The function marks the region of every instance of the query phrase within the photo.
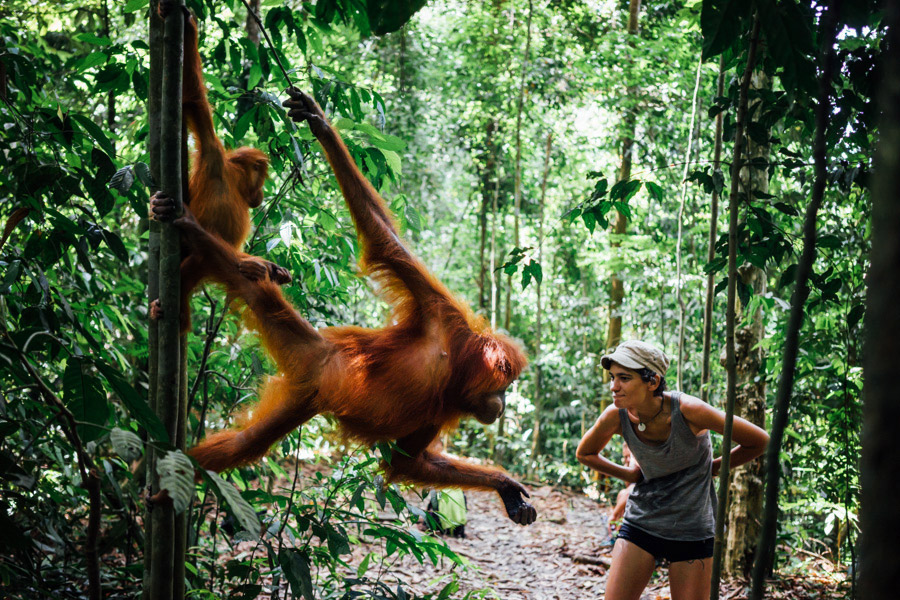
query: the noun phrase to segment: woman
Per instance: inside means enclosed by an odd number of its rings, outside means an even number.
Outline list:
[[[666,392],[664,378],[670,359],[652,344],[630,340],[618,346],[614,352],[601,358],[602,367],[609,371],[614,405],[607,408],[580,442],[577,452],[578,461],[597,471],[635,484],[627,501],[624,519],[613,549],[612,564],[607,583],[605,600],[638,600],[654,569],[656,559],[664,558],[669,561],[670,590],[673,600],[704,600],[709,597],[716,503],[712,478],[718,474],[721,459],[712,457],[709,431],[724,432],[725,414],[697,398],[678,392]],[[765,430],[735,416],[732,437],[736,444],[731,451],[730,462],[732,469],[764,453],[769,438]],[[618,465],[602,457],[600,453],[615,434],[621,434],[638,464],[628,467]]]

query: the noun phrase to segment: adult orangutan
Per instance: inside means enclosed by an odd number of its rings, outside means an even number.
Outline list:
[[[217,235],[234,249],[240,251],[250,231],[249,209],[260,206],[263,198],[263,187],[267,175],[268,157],[260,150],[248,147],[226,150],[214,131],[212,108],[207,97],[199,51],[197,23],[185,8],[182,112],[187,125],[195,140],[196,148],[189,179],[188,203],[201,226]],[[181,267],[181,331],[186,331],[190,326],[190,299],[192,292],[208,274],[199,258],[189,254],[183,260]],[[242,253],[242,268],[249,274],[257,271],[260,264],[265,265],[272,279],[281,284],[291,282],[291,275],[287,270],[274,264]],[[158,194],[151,197],[151,212],[157,217],[168,218],[175,208],[171,198]],[[164,0],[159,3],[159,13],[164,19],[176,6],[171,0]],[[157,316],[160,307],[154,303],[153,311]]]
[[[241,256],[197,224],[188,210],[178,221],[195,256],[200,256],[209,275],[247,303],[249,323],[257,329],[263,344],[280,370],[263,385],[260,403],[242,417],[237,428],[213,434],[189,452],[203,468],[219,471],[259,459],[280,438],[318,413],[333,413],[347,435],[366,443],[396,439],[398,448],[388,466],[389,478],[433,486],[450,486],[498,491],[511,520],[526,526],[536,519],[536,509],[522,499],[526,489],[502,471],[451,458],[427,448],[442,430],[454,427],[462,416],[472,415],[485,425],[494,422],[505,409],[505,392],[527,363],[523,353],[509,338],[491,331],[487,324],[447,290],[403,244],[384,201],[361,174],[337,132],[329,124],[314,99],[290,89],[289,116],[296,121],[307,121],[324,149],[355,222],[362,251],[361,267],[378,280],[394,310],[390,325],[377,330],[347,325],[316,330],[287,302],[262,265],[248,278],[240,268]]]

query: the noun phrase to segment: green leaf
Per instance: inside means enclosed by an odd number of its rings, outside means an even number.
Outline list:
[[[759,0],[755,3],[759,13],[761,32],[765,39],[767,53],[772,57],[774,65],[780,68],[780,78],[786,91],[793,91],[801,89],[811,94],[816,90],[815,66],[811,58],[816,52],[812,31],[814,15],[809,4],[801,8],[794,0]],[[743,2],[748,8],[753,3]]]
[[[123,403],[129,414],[133,418],[146,430],[152,439],[164,443],[169,443],[169,438],[165,428],[157,416],[150,408],[144,398],[123,378],[121,374],[103,361],[95,360],[94,364],[110,385],[115,393]]]
[[[608,188],[608,184],[607,179],[603,178],[596,181],[594,189],[591,195],[591,200],[594,201],[598,200],[605,196],[607,192]]]
[[[96,45],[111,45],[111,40],[107,37],[99,37],[93,34],[89,33],[79,33],[74,36],[74,39],[79,41],[88,43]]]
[[[824,297],[831,297],[835,296],[840,289],[842,284],[841,279],[837,278],[833,278],[822,284],[817,286],[821,292]]]
[[[779,279],[778,288],[781,289],[788,285],[796,280],[796,271],[799,266],[795,263],[787,267]]]
[[[749,28],[747,21],[750,14],[752,3],[741,0],[704,0],[702,4],[700,23],[703,41],[702,46],[702,58],[706,60],[719,54],[736,43]]]
[[[135,179],[133,168],[130,164],[116,171],[111,178],[107,185],[121,194],[124,195],[129,191],[133,184]]]
[[[596,218],[593,211],[585,211],[581,216],[586,226],[589,230],[592,235],[594,231],[596,224]],[[602,227],[605,228],[605,225]]]
[[[405,149],[406,143],[403,139],[389,134],[376,133],[375,135],[370,135],[372,145],[384,150],[392,151],[396,152]]]
[[[110,415],[109,407],[104,390],[99,380],[94,376],[86,372],[86,364],[84,360],[73,356],[68,361],[63,376],[64,399],[67,407],[78,422],[77,431],[80,438],[85,442],[96,440],[105,433],[105,429],[101,426],[105,425]]]
[[[627,203],[639,190],[642,184],[640,180],[620,180],[611,188],[609,195],[610,200],[615,201],[620,200]]]
[[[756,121],[752,121],[747,124],[747,133],[752,140],[758,144],[764,146],[768,144],[769,134],[767,127],[761,123]]]
[[[404,217],[410,229],[417,231],[421,231],[422,227],[422,221],[418,212],[411,205],[407,205],[404,211]]]
[[[110,434],[110,438],[114,451],[125,461],[131,462],[140,458],[143,453],[143,441],[133,432],[124,430],[117,427],[112,429]]]
[[[160,480],[160,488],[167,490],[176,514],[182,514],[188,507],[195,492],[194,477],[194,469],[193,464],[189,458],[178,450],[165,453],[164,457],[158,461],[156,470]]]
[[[242,140],[246,134],[254,120],[257,113],[257,106],[253,106],[239,118],[232,132],[235,141]]]
[[[78,72],[83,72],[105,63],[109,56],[102,52],[92,52],[77,62],[74,67]]]
[[[258,539],[261,531],[261,524],[258,516],[250,504],[243,498],[238,490],[231,484],[212,471],[204,471],[204,478],[211,486],[219,499],[222,500],[229,512],[244,531],[253,539]]]
[[[367,19],[372,32],[376,35],[384,35],[398,30],[420,9],[425,5],[427,0],[368,0],[366,4]]]
[[[122,9],[124,13],[128,13],[135,12],[148,7],[149,5],[149,0],[129,0]]]
[[[798,216],[799,212],[793,207],[783,202],[775,202],[773,205],[776,209],[788,215],[793,216]]]
[[[753,294],[753,289],[751,285],[739,280],[735,283],[737,283],[736,290],[742,306],[747,307]]]
[[[727,277],[724,277],[717,283],[714,289],[714,295],[716,295],[727,288],[728,282]]]
[[[865,311],[865,304],[856,304],[850,311],[847,318],[848,326],[852,329],[861,320],[864,315]]]
[[[720,169],[714,169],[712,173],[712,183],[713,189],[716,193],[721,194],[724,188],[725,182],[724,172]]]
[[[131,80],[134,91],[137,98],[143,101],[148,101],[149,85],[147,77],[139,70],[135,70],[132,74]]]
[[[703,271],[707,274],[714,273],[719,271],[726,266],[727,262],[727,258],[723,257],[717,257],[705,265],[704,264]]]
[[[345,532],[339,529],[337,525],[333,528],[329,528],[327,535],[327,543],[331,557],[337,557],[343,555],[349,554],[351,551],[349,540]]]
[[[116,157],[115,149],[112,144],[100,127],[96,125],[93,121],[81,115],[72,114],[71,119],[80,125],[84,130],[88,132],[106,153],[110,157]]]
[[[296,598],[301,596],[307,600],[315,600],[309,562],[309,557],[305,552],[290,548],[283,548],[278,556],[279,562],[291,587],[292,592]]]
[[[260,65],[258,62],[254,62],[251,66],[248,77],[247,89],[251,90],[257,86],[262,79],[263,73]]]
[[[157,187],[149,167],[146,163],[138,161],[133,166],[133,168],[135,173],[140,181],[147,187],[151,189],[156,189]]]
[[[402,175],[402,166],[400,157],[398,153],[393,151],[379,148],[379,152],[383,155],[389,168],[395,179]]]
[[[841,248],[842,244],[842,240],[836,235],[832,234],[828,234],[820,237],[817,239],[816,246],[823,248],[836,249]]]
[[[110,230],[102,229],[103,238],[109,248],[118,259],[127,265],[129,262],[129,257],[127,249],[119,236]]]
[[[645,185],[652,199],[653,199],[657,202],[662,202],[664,198],[664,192],[661,186],[653,182],[647,181]]]

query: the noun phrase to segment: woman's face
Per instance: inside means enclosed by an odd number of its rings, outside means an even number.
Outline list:
[[[636,371],[621,366],[613,362],[610,369],[610,387],[613,397],[614,405],[618,408],[632,408],[640,406],[653,396],[653,391],[657,385],[655,379],[645,383]]]

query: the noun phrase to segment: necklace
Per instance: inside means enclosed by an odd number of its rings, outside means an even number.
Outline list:
[[[663,408],[664,400],[661,400],[660,408],[654,416],[647,420],[647,424],[648,423],[654,420],[662,412]],[[640,432],[646,431],[646,423],[642,420],[640,420],[637,427]]]

